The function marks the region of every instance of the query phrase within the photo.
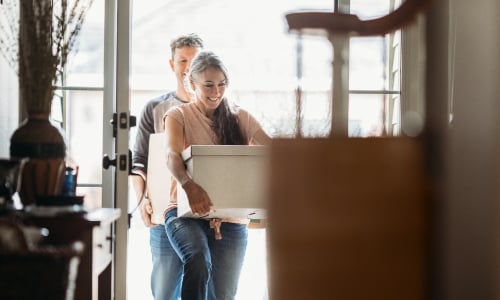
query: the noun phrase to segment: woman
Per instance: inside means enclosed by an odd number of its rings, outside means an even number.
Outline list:
[[[189,83],[193,91],[194,101],[171,109],[164,115],[167,151],[167,165],[175,179],[171,193],[170,202],[166,212],[165,227],[168,236],[184,267],[184,273],[182,285],[182,299],[234,299],[247,245],[247,219],[229,219],[177,218],[176,184],[180,184],[186,193],[192,212],[199,215],[208,214],[213,204],[206,191],[188,176],[180,153],[191,145],[199,144],[206,145],[268,145],[271,139],[263,130],[257,121],[244,109],[230,104],[224,94],[229,83],[227,70],[218,56],[209,51],[202,51],[193,59],[190,69]]]

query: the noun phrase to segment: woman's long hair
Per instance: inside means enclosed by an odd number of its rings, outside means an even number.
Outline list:
[[[214,113],[212,119],[213,123],[212,127],[221,145],[241,145],[246,144],[240,128],[237,116],[226,97],[224,97]],[[227,84],[229,83],[228,73],[226,68],[221,59],[211,51],[204,50],[198,53],[198,54],[193,60],[190,67],[190,77],[196,76],[195,77],[209,68],[214,68],[219,70],[224,74]]]

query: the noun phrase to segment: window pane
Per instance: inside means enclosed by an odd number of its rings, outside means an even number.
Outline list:
[[[327,91],[308,91],[304,96],[302,102],[302,135],[308,137],[320,137],[328,136],[331,131],[331,100],[329,96],[331,94]]]
[[[137,90],[132,93],[133,101],[130,102],[130,107],[131,115],[136,116],[137,120],[137,124],[139,124],[140,113],[146,104],[149,100],[154,98],[163,93],[163,91],[153,90]],[[134,149],[135,140],[138,126],[130,128],[129,148]]]
[[[323,91],[328,91],[331,87],[332,66],[333,58],[333,49],[330,43],[326,37],[302,37],[302,68],[303,72],[302,83],[304,90]]]
[[[66,86],[78,86],[99,87],[103,87],[103,68],[104,46],[104,0],[94,0],[92,5],[85,18],[85,21],[77,39],[73,53],[70,54],[67,66],[66,81]]]
[[[1,105],[0,114],[0,139],[3,143],[0,143],[0,157],[9,157],[10,153],[9,149],[10,143],[10,137],[19,124],[18,115],[18,101],[19,97],[18,92],[18,79],[14,71],[7,63],[0,54],[0,107]]]
[[[351,38],[350,43],[350,58],[349,85],[351,90],[380,90],[387,89],[387,82],[388,76],[386,71],[387,69],[387,63],[386,59],[387,55],[385,38],[381,37],[360,37],[358,38]]]
[[[76,195],[83,195],[84,197],[84,204],[85,208],[89,209],[89,210],[102,207],[102,188],[98,187],[77,187],[76,191]],[[79,182],[79,177],[78,180]]]
[[[372,19],[387,15],[390,10],[391,3],[398,2],[402,2],[397,0],[396,1],[392,0],[350,0],[350,9],[352,14],[356,14],[361,19]]]
[[[369,95],[365,94],[350,94],[349,111],[349,136],[356,137],[381,136],[383,134],[384,126],[383,115],[384,117],[384,107],[385,95],[381,95],[373,94]]]
[[[295,107],[293,104],[295,100],[295,95],[292,89],[288,90],[261,91],[243,90],[234,90],[228,91],[230,99],[237,103],[252,113],[261,124],[266,132],[273,136],[290,136],[294,134],[295,122]],[[268,112],[273,112],[272,114]]]
[[[102,180],[102,143],[103,121],[103,97],[102,92],[90,91],[72,91],[68,93],[67,101],[68,109],[68,122],[66,130],[70,140],[67,143],[70,157],[80,166],[78,180],[78,184],[100,184]]]

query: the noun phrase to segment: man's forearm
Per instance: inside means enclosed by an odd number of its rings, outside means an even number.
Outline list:
[[[130,176],[132,183],[132,185],[134,189],[136,196],[137,202],[139,203],[145,195],[146,187],[146,175],[141,171],[137,171],[137,170]]]

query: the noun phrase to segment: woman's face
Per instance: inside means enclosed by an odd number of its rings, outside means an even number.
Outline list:
[[[221,70],[214,68],[207,68],[205,71],[199,74],[195,78],[194,76],[192,82],[195,92],[196,100],[201,102],[207,110],[215,110],[219,105],[223,99],[227,84],[227,80],[224,74]]]

